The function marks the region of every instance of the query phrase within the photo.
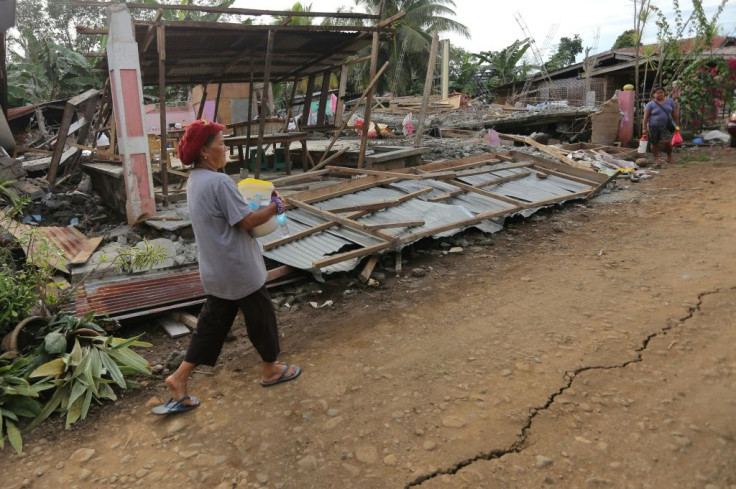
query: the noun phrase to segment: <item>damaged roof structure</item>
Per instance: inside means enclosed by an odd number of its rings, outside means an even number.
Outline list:
[[[287,194],[290,235],[282,237],[275,233],[257,239],[263,248],[265,257],[284,266],[269,270],[269,280],[280,281],[296,268],[309,272],[319,281],[326,274],[352,271],[368,256],[360,277],[367,280],[380,253],[396,252],[399,265],[402,249],[426,237],[438,238],[455,234],[473,226],[489,234],[501,230],[505,218],[519,214],[527,216],[544,207],[574,200],[590,198],[608,183],[613,177],[514,151],[505,154],[489,153],[459,160],[431,163],[393,171],[378,171],[329,166],[323,169],[274,181],[285,193],[292,187],[329,178],[343,181],[316,189]],[[204,295],[196,268],[184,267],[177,270],[88,282],[77,292],[76,313],[93,311],[123,318],[203,303]]]
[[[218,22],[166,22],[159,11],[154,21],[131,22],[126,14],[114,29],[114,15],[127,13],[125,4],[110,5],[110,30],[79,30],[83,34],[110,34],[109,55],[102,70],[113,74],[102,92],[93,90],[67,101],[54,150],[44,162],[49,183],[58,183],[80,168],[70,165],[88,145],[89,135],[107,126],[120,143],[121,159],[97,157],[81,165],[92,177],[92,186],[115,198],[111,208],[127,208],[129,224],[173,220],[173,229],[187,227],[187,216],[171,217],[168,177],[178,177],[178,187],[185,187],[186,173],[167,168],[166,131],[161,132],[160,174],[153,175],[147,147],[143,147],[145,128],[128,124],[142,113],[136,93],[142,85],[158,85],[163,96],[165,85],[199,83],[205,86],[230,82],[263,82],[308,80],[307,98],[312,95],[315,76],[341,72],[340,107],[330,131],[335,134],[318,165],[308,161],[309,153],[302,157],[303,174],[286,176],[273,182],[286,198],[290,235],[259,237],[265,257],[278,265],[269,270],[269,284],[287,283],[304,271],[321,281],[328,274],[352,271],[364,262],[361,279],[367,280],[380,254],[396,253],[399,267],[402,249],[425,238],[443,238],[474,227],[490,234],[501,230],[505,219],[516,215],[527,216],[542,208],[573,200],[590,198],[617,175],[615,171],[605,174],[593,172],[590,164],[577,164],[560,151],[523,137],[518,141],[537,147],[553,159],[512,151],[500,151],[444,161],[426,162],[420,157],[427,150],[375,147],[375,154],[366,151],[368,131],[362,131],[357,162],[341,166],[343,149],[327,154],[346,123],[341,123],[346,65],[370,61],[372,81],[360,98],[366,102],[365,124],[369,124],[373,83],[381,73],[375,60],[378,43],[402,14],[383,21],[372,15],[277,12],[243,9],[208,9],[246,15],[302,15],[358,18],[373,23],[371,27],[332,26],[247,25]],[[124,319],[202,303],[204,298],[196,263],[187,263],[142,273],[85,275],[93,264],[80,263],[101,243],[75,234],[59,238],[79,244],[66,258],[72,278],[85,277],[69,310]],[[266,120],[265,105],[261,103],[257,135],[252,138],[259,151],[255,171],[259,175]],[[372,56],[354,59],[358,51],[371,46]],[[158,177],[163,189],[161,195],[153,191],[153,178]],[[321,91],[319,112],[324,113],[327,89]],[[138,81],[127,78],[131,69],[139,69]],[[165,104],[161,104],[161,127],[165,127]],[[208,10],[199,7],[165,6],[169,8]],[[125,193],[120,193],[122,175],[126,180]],[[125,161],[125,153],[141,156]],[[130,4],[132,8],[151,8],[140,4]],[[133,99],[123,91],[132,87]],[[116,44],[121,32],[128,37]],[[112,175],[112,180],[98,177],[102,174]]]

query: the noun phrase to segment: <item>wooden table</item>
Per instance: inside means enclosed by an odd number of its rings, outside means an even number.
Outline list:
[[[267,134],[263,135],[262,142],[266,147],[270,144],[280,144],[285,148],[284,155],[287,175],[291,174],[291,165],[289,147],[292,142],[299,141],[302,147],[302,165],[305,170],[307,168],[308,154],[306,139],[307,139],[307,132],[289,132],[285,133]],[[244,157],[243,146],[249,146],[257,145],[259,139],[257,135],[251,135],[250,137],[246,136],[236,136],[226,137],[224,141],[229,148],[237,147],[239,160],[242,169],[245,162]]]

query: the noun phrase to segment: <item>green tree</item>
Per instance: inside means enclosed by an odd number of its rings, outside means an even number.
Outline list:
[[[482,72],[481,66],[482,60],[475,54],[467,52],[463,49],[450,46],[449,74],[449,91],[465,93],[472,96],[476,95],[478,88],[477,84],[478,74]]]
[[[527,39],[515,41],[510,45],[498,52],[482,52],[477,55],[487,64],[484,68],[488,71],[489,79],[489,83],[493,86],[503,85],[521,79],[521,72],[522,68],[519,64],[527,51],[530,47],[530,43]]]
[[[284,25],[312,25],[312,17],[292,16],[275,16],[273,23],[275,25],[283,24]],[[303,4],[299,2],[297,2],[288,10],[292,12],[312,12],[312,5]]]
[[[576,56],[583,52],[582,40],[578,34],[575,34],[573,38],[563,37],[561,38],[557,48],[557,52],[551,56],[549,60],[545,65],[547,71],[552,71],[560,69],[575,63]]]
[[[426,75],[432,36],[434,32],[443,33],[453,32],[469,38],[469,32],[467,27],[450,18],[455,15],[455,2],[451,0],[385,0],[382,16],[385,19],[403,11],[406,15],[397,23],[396,33],[391,40],[380,45],[378,56],[379,67],[386,61],[390,62],[389,68],[377,85],[376,89],[378,93],[391,91],[396,94],[421,93]],[[355,0],[358,4],[363,6],[369,14],[377,14],[380,0]],[[367,68],[363,67],[359,73],[360,85],[365,86],[369,83]]]
[[[97,37],[77,35],[76,31],[77,27],[100,28],[104,27],[106,20],[103,9],[95,7],[78,7],[72,2],[53,0],[21,0],[16,2],[16,31],[9,36],[8,43],[9,49],[16,51],[23,51],[27,45],[26,32],[32,33],[34,40],[41,42],[49,42],[80,53],[94,50],[99,48]]]
[[[89,88],[101,88],[101,82],[92,72],[92,66],[84,56],[48,39],[37,39],[31,30],[24,30],[23,37],[25,46],[23,52],[10,51],[11,62],[7,65],[10,106],[18,106],[74,96]]]
[[[623,49],[624,48],[636,47],[637,43],[637,32],[633,29],[628,29],[619,35],[611,48],[611,50]]]

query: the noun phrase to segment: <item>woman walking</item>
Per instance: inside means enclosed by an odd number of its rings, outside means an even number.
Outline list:
[[[250,235],[250,230],[266,222],[283,209],[283,202],[275,190],[270,203],[256,210],[250,208],[229,176],[217,171],[225,166],[227,149],[224,143],[223,125],[205,120],[197,120],[188,126],[179,144],[179,156],[184,165],[194,165],[187,183],[188,210],[198,248],[200,275],[207,296],[184,360],[165,382],[171,393],[171,400],[153,409],[153,414],[172,414],[192,410],[200,404],[199,399],[188,395],[187,384],[192,371],[198,365],[214,366],[239,309],[243,314],[249,339],[261,357],[261,384],[265,387],[295,379],[302,373],[300,366],[276,363],[280,351],[276,318],[269,294],[265,286],[266,270],[258,242]]]

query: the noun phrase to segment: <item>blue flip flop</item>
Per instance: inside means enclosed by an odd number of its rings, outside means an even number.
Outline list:
[[[264,387],[272,386],[274,385],[292,380],[298,377],[301,372],[301,368],[298,366],[296,366],[296,371],[290,375],[286,375],[289,370],[291,366],[290,364],[285,364],[285,367],[280,376],[276,379],[272,381],[268,382],[261,380],[260,384]]]
[[[153,408],[151,412],[157,415],[161,415],[176,414],[190,411],[196,408],[200,405],[200,401],[197,397],[186,395],[176,401],[172,398],[171,398],[164,404]],[[193,401],[193,404],[183,404],[189,400]]]

